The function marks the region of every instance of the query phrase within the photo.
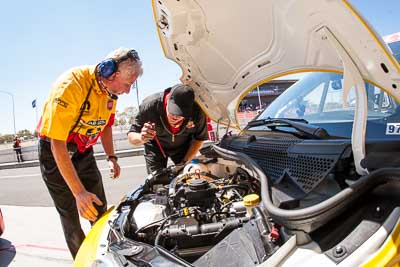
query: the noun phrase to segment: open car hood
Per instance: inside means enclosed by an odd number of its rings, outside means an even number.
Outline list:
[[[270,0],[235,1],[229,0],[208,1],[202,0],[153,0],[153,9],[161,43],[166,57],[176,62],[182,69],[182,81],[189,84],[196,92],[197,101],[213,120],[238,126],[235,113],[238,102],[245,94],[259,85],[282,75],[308,71],[323,71],[344,72],[347,91],[352,87],[360,88],[360,80],[365,79],[386,91],[398,101],[400,100],[400,66],[379,36],[347,1],[335,0],[302,0],[292,1]],[[363,105],[361,100],[359,108]]]

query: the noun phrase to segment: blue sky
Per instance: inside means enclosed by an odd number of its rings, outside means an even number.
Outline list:
[[[4,61],[0,66],[0,90],[13,93],[15,101],[15,119],[17,131],[24,129],[33,130],[36,123],[35,109],[31,108],[31,103],[36,97],[38,105],[38,118],[53,81],[63,72],[71,67],[80,65],[95,64],[113,50],[121,46],[135,48],[139,53],[144,65],[144,74],[139,80],[139,90],[140,100],[149,95],[177,83],[181,72],[179,67],[173,62],[165,59],[156,33],[151,6],[151,0],[118,1],[90,0],[77,0],[61,1],[41,0],[35,1],[21,0],[2,3],[2,13],[0,17],[0,28],[1,40],[0,58]],[[381,36],[396,32],[400,32],[400,0],[351,0],[350,2],[358,9]],[[13,133],[12,106],[11,97],[0,92],[0,111],[1,117],[0,134]],[[120,97],[117,109],[121,110],[127,106],[137,106],[136,92]]]

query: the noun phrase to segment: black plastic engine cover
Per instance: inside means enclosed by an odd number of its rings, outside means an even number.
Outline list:
[[[211,208],[214,203],[216,198],[215,194],[218,190],[218,188],[210,187],[207,181],[202,179],[194,179],[191,184],[182,186],[177,192],[174,198],[174,205],[178,207],[181,203],[185,203],[187,207],[192,206],[197,206],[203,209]]]
[[[235,266],[256,266],[263,262],[267,257],[256,223],[250,221],[241,228],[234,230],[231,234],[226,237],[203,256],[193,263],[194,266],[210,267]]]

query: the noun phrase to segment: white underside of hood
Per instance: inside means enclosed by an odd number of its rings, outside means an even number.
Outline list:
[[[357,74],[385,90],[400,102],[400,67],[382,40],[347,1],[333,0],[161,0],[153,0],[153,8],[161,43],[166,57],[176,62],[182,69],[182,81],[189,84],[196,92],[196,99],[213,120],[236,125],[235,112],[238,100],[258,85],[274,78],[287,74],[313,70],[343,72],[349,72],[350,81],[357,82]]]

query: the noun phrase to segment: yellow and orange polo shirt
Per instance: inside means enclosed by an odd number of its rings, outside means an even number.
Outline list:
[[[53,85],[49,95],[44,105],[44,109],[38,127],[40,136],[58,140],[64,140],[68,142],[75,142],[80,152],[94,145],[105,127],[111,127],[114,122],[115,111],[116,107],[116,100],[111,99],[105,91],[100,88],[96,80],[95,70],[95,66],[82,66],[73,68],[67,71],[60,76]],[[84,110],[78,124],[76,124],[82,107]],[[89,98],[85,105],[84,103],[86,98],[90,90]],[[76,127],[72,129],[76,125]]]

